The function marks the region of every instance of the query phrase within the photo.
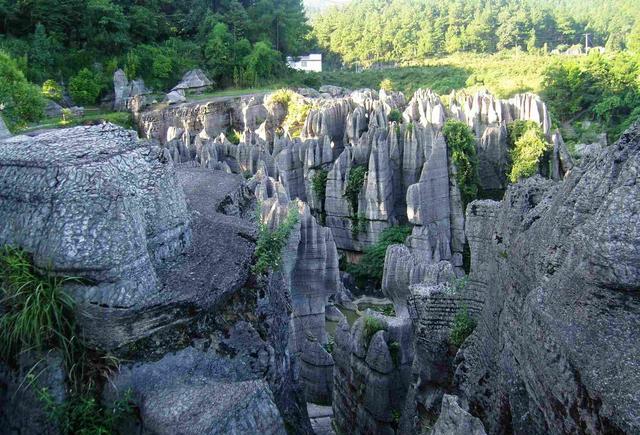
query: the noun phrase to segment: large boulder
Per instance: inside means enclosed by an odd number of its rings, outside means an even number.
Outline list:
[[[201,92],[209,88],[213,83],[206,75],[201,69],[193,69],[195,70],[188,71],[183,77],[179,84],[172,88],[172,91],[181,90],[186,91],[197,92]]]
[[[104,384],[104,401],[111,401],[129,388],[140,411],[137,422],[144,433],[248,433],[283,434],[286,427],[305,435],[311,431],[289,344],[291,302],[285,280],[279,273],[258,279],[250,272],[256,243],[256,224],[245,217],[253,213],[255,202],[240,176],[189,165],[176,168],[166,150],[138,140],[135,133],[107,124],[48,132],[32,138],[16,137],[0,142],[0,245],[18,245],[33,254],[35,266],[55,274],[76,276],[82,280],[67,288],[77,303],[76,319],[83,345],[98,355],[108,352],[122,359],[121,367]],[[0,425],[15,427],[19,433],[35,433],[27,427],[42,427],[36,418],[17,418],[6,413],[33,403],[32,385],[24,386],[31,393],[16,394],[16,378],[31,368],[19,360],[17,368],[0,367],[0,385],[7,385],[13,396],[0,393]],[[64,391],[64,375],[56,371],[56,360],[42,362],[42,369]],[[38,418],[37,409],[24,412]],[[16,400],[25,400],[25,405],[17,405]]]
[[[430,434],[431,435],[486,435],[482,422],[460,406],[459,400],[456,396],[448,395],[444,395],[440,415]]]
[[[640,167],[640,125],[636,124],[615,144],[605,149],[582,168],[574,168],[563,182],[556,183],[536,177],[510,187],[502,202],[476,201],[467,208],[467,234],[471,248],[472,268],[469,287],[485,294],[486,298],[477,329],[464,346],[456,374],[461,396],[468,400],[473,413],[482,420],[488,433],[637,433],[640,429],[640,340],[635,328],[640,322],[640,198],[638,186]]]

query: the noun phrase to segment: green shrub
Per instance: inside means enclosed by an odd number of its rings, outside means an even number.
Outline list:
[[[450,342],[457,347],[460,347],[468,337],[474,331],[476,324],[474,320],[469,316],[468,311],[466,307],[458,312],[454,318],[453,326],[451,330],[450,337]]]
[[[364,184],[367,173],[367,167],[363,165],[358,165],[351,168],[348,175],[344,196],[349,202],[353,216],[357,215],[359,194]]]
[[[74,300],[63,291],[64,284],[76,279],[40,274],[33,266],[29,255],[23,250],[7,246],[0,250],[0,265],[1,303],[6,312],[0,317],[0,357],[8,361],[23,351],[28,349],[37,351],[52,347],[59,348],[63,353],[68,364],[72,357],[73,338],[75,334],[73,317],[74,309]]]
[[[311,180],[311,186],[314,193],[319,200],[322,205],[324,204],[326,197],[326,187],[328,174],[328,170],[320,169],[316,171]]]
[[[381,285],[383,275],[385,258],[387,249],[390,245],[404,243],[406,239],[410,234],[412,230],[412,226],[394,226],[383,231],[378,242],[365,250],[361,260],[358,264],[349,265],[347,269],[354,278],[358,287],[364,288],[369,282],[377,288]]]
[[[0,113],[6,122],[9,129],[14,130],[17,128],[26,126],[28,123],[37,121],[43,118],[44,112],[45,102],[41,94],[41,89],[33,84],[29,83],[15,61],[6,54],[0,51]]]
[[[259,236],[255,250],[256,262],[252,269],[253,273],[257,275],[261,275],[266,273],[270,270],[275,270],[281,267],[282,263],[282,252],[288,241],[290,235],[299,220],[299,213],[296,206],[292,205],[289,210],[287,216],[284,220],[275,230],[271,230],[265,222],[260,222],[259,227]]]
[[[236,145],[240,143],[241,135],[241,133],[231,127],[230,126],[227,130],[225,135],[227,139],[231,143]]]
[[[387,326],[383,320],[377,317],[371,316],[365,316],[364,321],[364,326],[363,333],[365,341],[368,345],[372,338],[378,331],[385,330]]]
[[[395,86],[391,79],[387,78],[385,78],[380,82],[379,87],[382,90],[386,90],[384,91],[388,92],[394,91]]]
[[[122,398],[114,402],[112,406],[108,409],[101,405],[92,394],[75,394],[62,403],[58,403],[45,387],[38,391],[38,397],[44,405],[45,411],[50,419],[56,423],[61,434],[66,435],[105,435],[117,433],[118,426],[127,416],[132,415],[133,408],[131,402],[131,390],[126,391]]]
[[[451,157],[457,171],[456,176],[456,180],[462,197],[463,207],[478,197],[478,176],[477,171],[478,163],[476,153],[476,142],[474,134],[466,124],[462,122],[454,120],[447,120],[443,128],[443,134],[451,153]]]
[[[84,68],[75,76],[69,81],[69,92],[74,102],[80,105],[92,105],[96,103],[102,90],[102,81],[99,75],[86,68]]]
[[[394,122],[398,123],[402,122],[402,115],[400,111],[396,109],[392,109],[388,117],[388,121],[390,122]]]
[[[57,84],[54,80],[49,79],[44,82],[42,86],[42,93],[44,97],[52,100],[58,102],[62,99],[63,90],[61,86]]]
[[[509,180],[514,183],[521,179],[529,177],[538,173],[540,161],[549,148],[541,129],[536,123],[529,123],[523,124],[519,123],[510,129],[509,144],[513,144],[513,148],[510,149],[510,159]]]

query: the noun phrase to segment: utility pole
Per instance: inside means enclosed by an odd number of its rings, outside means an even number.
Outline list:
[[[584,34],[585,38],[585,53],[588,53],[589,45],[589,39],[590,33],[586,33]]]

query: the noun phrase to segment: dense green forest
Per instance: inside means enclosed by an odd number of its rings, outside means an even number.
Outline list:
[[[360,0],[340,8],[333,8],[313,20],[313,35],[322,49],[347,64],[357,62],[365,66],[381,62],[416,63],[425,58],[461,52],[494,53],[498,51],[517,48],[531,52],[558,50],[563,51],[576,44],[584,46],[587,39],[589,46],[605,46],[611,51],[640,46],[640,10],[636,0],[612,0],[597,2],[577,0]]]
[[[130,78],[142,77],[152,87],[163,89],[175,85],[176,81],[186,70],[197,66],[205,68],[217,85],[253,85],[258,81],[276,75],[282,67],[282,53],[297,54],[304,49],[305,37],[309,31],[301,0],[134,0],[0,0],[0,47],[14,58],[29,80],[39,83],[51,78],[59,82],[67,81],[85,67],[100,79],[109,80],[116,67],[123,67]]]

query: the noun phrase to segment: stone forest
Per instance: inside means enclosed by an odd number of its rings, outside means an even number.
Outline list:
[[[45,111],[62,115],[57,124],[19,122],[19,99],[4,88],[31,85],[14,61],[15,76],[0,89],[8,107],[0,127],[0,434],[232,434],[369,435],[640,434],[640,146],[639,97],[628,111],[605,97],[572,113],[558,109],[580,89],[551,94],[548,88],[492,93],[490,88],[399,85],[402,66],[388,72],[390,78],[362,87],[356,83],[383,66],[370,65],[346,87],[345,72],[320,76],[319,82],[211,93],[220,81],[206,68],[191,68],[165,88],[116,67],[100,97],[103,111],[95,118],[61,85],[61,99],[48,98]],[[327,12],[315,2],[317,48],[324,50],[321,24],[336,14],[358,14],[356,2]],[[598,118],[606,102],[616,115]],[[634,56],[632,42],[619,56]],[[543,56],[605,56],[568,53]],[[9,48],[0,62],[13,62]],[[603,128],[594,135],[586,134],[594,125]],[[640,66],[635,77],[640,96]]]

